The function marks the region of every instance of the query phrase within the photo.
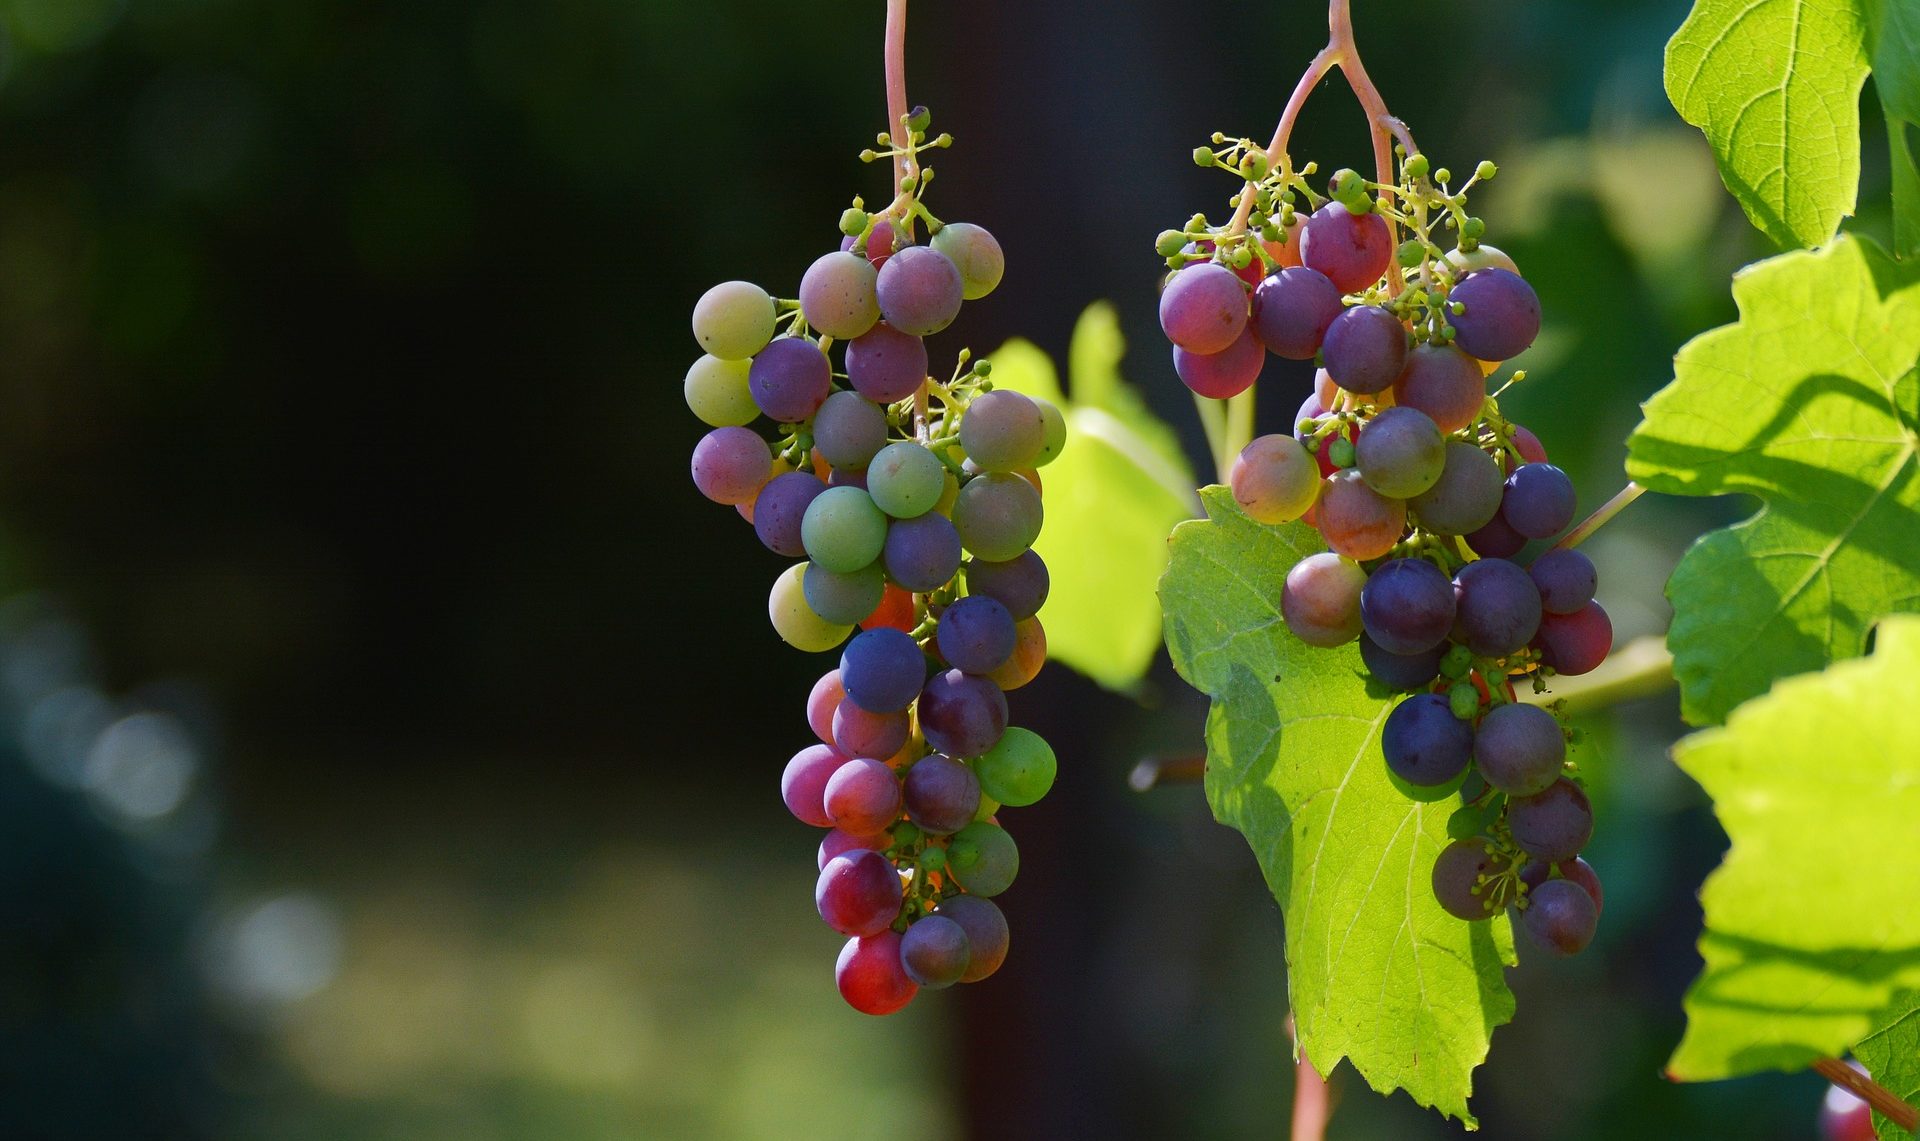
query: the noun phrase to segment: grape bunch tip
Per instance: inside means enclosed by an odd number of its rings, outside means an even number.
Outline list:
[[[905,1007],[918,991],[980,981],[996,971],[1007,956],[1010,929],[994,898],[1016,878],[1020,856],[1000,814],[1038,802],[1055,781],[1057,757],[1040,736],[1009,724],[1006,693],[1031,682],[1045,661],[1047,639],[1037,615],[1050,589],[1046,565],[1032,549],[1043,521],[1040,469],[1058,456],[1066,441],[1065,418],[1051,403],[992,385],[990,365],[962,349],[948,381],[931,379],[926,338],[949,327],[965,302],[989,296],[1004,273],[1002,248],[984,227],[935,219],[920,197],[933,174],[918,158],[951,137],[926,138],[927,115],[918,108],[903,122],[904,149],[862,152],[865,160],[906,156],[909,175],[889,208],[870,213],[859,198],[841,215],[839,248],[823,253],[806,271],[792,300],[739,280],[713,286],[695,305],[691,328],[704,354],[686,373],[685,402],[711,430],[693,449],[692,480],[706,498],[736,508],[768,549],[798,561],[777,578],[769,599],[769,619],[781,639],[806,652],[840,651],[839,665],[818,680],[807,701],[807,720],[818,741],[794,754],[780,778],[781,797],[796,819],[822,829],[814,902],[827,926],[848,937],[834,969],[839,992],[858,1011],[882,1016]]]
[[[1298,560],[1283,580],[1281,616],[1294,637],[1325,649],[1355,642],[1373,680],[1404,695],[1387,716],[1380,740],[1392,784],[1421,802],[1460,798],[1431,878],[1440,907],[1464,921],[1488,919],[1509,907],[1534,943],[1555,956],[1582,951],[1594,935],[1603,900],[1599,879],[1580,855],[1593,833],[1592,807],[1566,765],[1567,734],[1552,712],[1517,700],[1516,681],[1543,693],[1548,677],[1590,672],[1611,649],[1611,623],[1594,596],[1598,580],[1591,560],[1574,548],[1555,548],[1523,561],[1528,543],[1557,536],[1574,521],[1574,486],[1531,432],[1503,417],[1485,378],[1532,343],[1541,327],[1539,299],[1509,256],[1481,241],[1485,224],[1466,212],[1466,190],[1496,173],[1486,162],[1458,189],[1422,155],[1401,149],[1399,182],[1379,185],[1342,169],[1320,196],[1288,162],[1272,163],[1252,141],[1217,137],[1194,158],[1243,180],[1234,223],[1214,225],[1202,215],[1161,234],[1155,249],[1169,267],[1158,309],[1179,377],[1199,396],[1228,400],[1256,384],[1268,354],[1321,366],[1289,433],[1255,437],[1234,459],[1227,481],[1238,510],[1263,525],[1303,521],[1316,528],[1330,549]],[[1456,235],[1450,250],[1437,242],[1444,230]]]

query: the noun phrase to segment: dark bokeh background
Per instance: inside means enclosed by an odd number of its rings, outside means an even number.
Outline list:
[[[1278,1135],[1292,1094],[1279,916],[1239,838],[1212,823],[1195,787],[1128,793],[1124,775],[1143,753],[1196,746],[1202,704],[1161,664],[1136,703],[1053,668],[1013,704],[1061,749],[1061,787],[1021,819],[1014,958],[996,981],[877,1022],[845,1011],[830,985],[836,940],[811,915],[812,836],[779,808],[775,774],[806,737],[802,700],[821,664],[776,642],[762,600],[780,562],[688,485],[685,458],[699,430],[680,402],[691,302],[712,281],[744,275],[789,292],[852,194],[883,195],[884,178],[852,157],[882,124],[879,0],[2,0],[0,27],[0,569],[11,597],[0,617],[0,1135],[38,1138],[1233,1137]],[[1659,54],[1683,1],[1360,0],[1355,13],[1372,72],[1430,154],[1462,171],[1484,156],[1503,166],[1480,209],[1541,290],[1550,320],[1509,407],[1535,426],[1593,503],[1618,487],[1622,440],[1682,339],[1731,316],[1726,274],[1761,252],[1659,91]],[[1059,353],[1082,306],[1111,297],[1134,344],[1127,371],[1197,446],[1197,428],[1154,329],[1152,236],[1232,189],[1184,158],[1213,129],[1263,136],[1324,29],[1316,3],[918,3],[910,27],[911,90],[961,142],[940,160],[934,209],[994,229],[1009,252],[1007,283],[945,337],[986,349],[1017,333]],[[1802,1076],[1683,1088],[1660,1079],[1694,960],[1695,890],[1723,843],[1697,793],[1663,757],[1678,724],[1667,697],[1634,704],[1589,727],[1609,906],[1601,941],[1579,961],[1518,969],[1519,1020],[1498,1034],[1475,1106],[1492,1138],[1806,1138],[1821,1085]],[[1691,537],[1738,506],[1645,502],[1591,544],[1622,636],[1663,629],[1662,578]],[[1458,1130],[1341,1072],[1334,1138],[1440,1137]],[[1337,82],[1311,100],[1295,149],[1330,168],[1366,161],[1362,117]],[[1306,379],[1273,367],[1262,419],[1283,422]]]

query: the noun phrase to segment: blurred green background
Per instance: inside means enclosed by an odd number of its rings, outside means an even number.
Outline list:
[[[28,1138],[494,1139],[1259,1137],[1281,1133],[1291,1092],[1279,915],[1239,837],[1211,823],[1196,786],[1129,793],[1124,777],[1143,754],[1197,748],[1203,703],[1160,664],[1134,701],[1050,668],[1012,707],[1060,748],[1060,787],[1016,824],[1026,871],[1007,898],[1014,954],[996,980],[877,1021],[847,1011],[830,981],[838,941],[812,914],[813,834],[782,811],[776,774],[808,736],[802,702],[822,663],[777,643],[763,601],[781,562],[690,487],[685,460],[700,430],[680,402],[691,303],[714,280],[746,276],[788,293],[853,194],[883,195],[884,177],[853,159],[883,122],[879,0],[0,0],[0,667],[0,1136]],[[1683,339],[1731,316],[1727,274],[1763,252],[1660,93],[1660,54],[1684,0],[1359,0],[1355,15],[1372,73],[1437,161],[1501,165],[1479,208],[1541,291],[1549,322],[1510,401],[1596,503],[1621,483],[1622,440]],[[1133,344],[1126,370],[1200,455],[1197,424],[1155,328],[1153,235],[1232,189],[1185,158],[1214,129],[1263,137],[1325,26],[1316,2],[917,3],[910,24],[910,91],[960,143],[940,160],[934,210],[989,226],[1007,247],[1009,277],[941,342],[987,349],[1020,334],[1059,354],[1082,307],[1110,297]],[[1803,1075],[1682,1088],[1660,1078],[1695,959],[1696,889],[1724,842],[1698,792],[1663,755],[1679,727],[1671,697],[1639,701],[1587,726],[1608,912],[1593,953],[1514,972],[1520,1017],[1498,1034],[1474,1104],[1490,1138],[1810,1138],[1822,1083]],[[1660,582],[1690,538],[1742,505],[1644,501],[1590,544],[1621,638],[1665,628]],[[1333,1138],[1431,1138],[1460,1133],[1402,1097],[1380,1099],[1343,1071]],[[1325,84],[1308,105],[1295,152],[1332,167],[1365,163],[1364,122],[1343,86]],[[1262,422],[1284,424],[1309,378],[1271,362]],[[1869,138],[1866,200],[1885,173]]]

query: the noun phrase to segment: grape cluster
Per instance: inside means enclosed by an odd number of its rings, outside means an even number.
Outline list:
[[[1171,270],[1159,312],[1182,381],[1203,397],[1231,398],[1255,383],[1267,353],[1321,364],[1292,432],[1254,438],[1234,461],[1228,482],[1239,509],[1262,524],[1304,520],[1318,529],[1329,549],[1294,564],[1284,579],[1281,615],[1294,636],[1316,647],[1358,642],[1365,668],[1382,686],[1406,693],[1384,721],[1381,746],[1395,786],[1422,801],[1461,796],[1432,879],[1440,905],[1462,920],[1486,919],[1510,905],[1523,929],[1552,954],[1575,954],[1593,937],[1603,898],[1598,879],[1580,856],[1594,824],[1587,796],[1566,770],[1567,736],[1552,712],[1516,700],[1516,680],[1544,692],[1547,677],[1592,671],[1611,649],[1611,623],[1595,598],[1596,568],[1579,550],[1558,547],[1525,560],[1529,541],[1552,539],[1573,523],[1574,486],[1529,430],[1504,418],[1484,379],[1531,344],[1540,327],[1539,299],[1508,256],[1481,241],[1484,225],[1465,211],[1466,188],[1495,174],[1487,162],[1458,190],[1421,155],[1400,151],[1401,181],[1379,185],[1343,169],[1320,197],[1291,169],[1270,170],[1264,153],[1242,140],[1195,153],[1202,166],[1224,166],[1244,180],[1235,222],[1221,228],[1198,216],[1157,243]],[[1454,248],[1443,251],[1434,239],[1441,229],[1456,232]]]
[[[1008,953],[1008,923],[991,899],[1009,887],[1018,869],[1018,852],[998,813],[1037,802],[1055,781],[1056,755],[1036,733],[1008,725],[1007,693],[1030,682],[1045,661],[1046,639],[1037,614],[1049,592],[1048,568],[1032,549],[1044,516],[1037,469],[1057,457],[1065,442],[1065,421],[1054,405],[991,385],[989,364],[961,350],[950,381],[931,381],[925,337],[948,327],[964,301],[986,297],[1002,278],[1003,252],[985,228],[935,220],[919,199],[933,172],[917,163],[921,151],[950,143],[948,135],[927,141],[925,111],[907,116],[907,148],[863,153],[865,159],[909,157],[899,196],[887,210],[869,214],[858,199],[841,219],[843,242],[807,269],[795,300],[777,300],[758,286],[734,280],[711,288],[695,307],[692,330],[706,354],[690,368],[685,389],[688,405],[711,429],[692,454],[693,482],[710,500],[736,506],[766,548],[797,560],[773,585],[768,610],[778,636],[806,652],[841,651],[839,666],[818,680],[807,702],[807,719],[819,742],[793,755],[781,778],[781,795],[794,817],[822,829],[815,900],[823,921],[849,938],[837,960],[837,988],[852,1007],[875,1016],[901,1009],[918,992],[991,976]],[[914,226],[925,221],[929,244],[914,245]],[[842,371],[836,372],[829,352],[843,342]]]

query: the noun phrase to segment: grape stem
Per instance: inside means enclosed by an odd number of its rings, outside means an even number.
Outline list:
[[[1583,541],[1645,493],[1646,488],[1630,480],[1625,487],[1578,525],[1556,544],[1554,549],[1571,549]]]
[[[1920,1113],[1875,1081],[1838,1059],[1822,1058],[1813,1062],[1811,1068],[1834,1084],[1841,1087],[1870,1104],[1874,1110],[1893,1121],[1899,1127],[1910,1132],[1920,1131]]]
[[[892,141],[894,177],[893,189],[897,194],[911,175],[915,164],[906,122],[909,112],[905,74],[905,33],[907,0],[888,0],[885,30],[884,62],[890,137]]]

